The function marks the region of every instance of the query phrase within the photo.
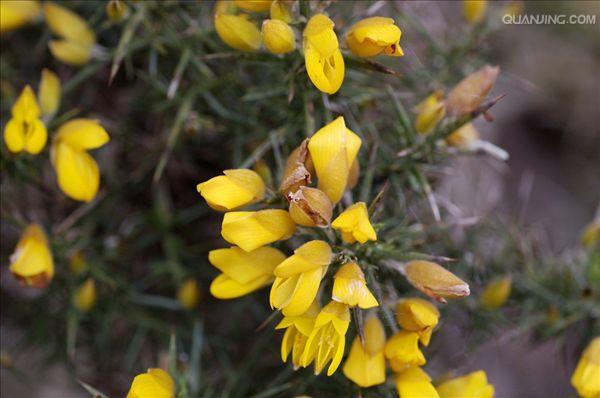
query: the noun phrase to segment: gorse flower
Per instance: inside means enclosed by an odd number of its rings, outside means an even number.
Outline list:
[[[274,54],[285,54],[294,50],[296,45],[296,41],[294,30],[285,22],[278,19],[268,19],[264,21],[263,20],[261,32],[263,41],[265,46],[268,51]]]
[[[429,343],[433,330],[438,322],[440,314],[437,308],[429,301],[418,298],[401,299],[396,306],[396,318],[399,325],[405,330],[418,333],[420,342],[426,347]]]
[[[61,90],[61,84],[57,75],[53,72],[47,69],[43,69],[39,87],[38,98],[41,110],[43,115],[54,115],[59,108],[60,104]]]
[[[49,284],[54,275],[54,265],[51,251],[45,234],[42,228],[37,224],[30,224],[24,231],[13,253],[10,258],[10,270],[14,277],[26,285],[38,288],[44,288]]]
[[[300,187],[296,192],[288,197],[290,203],[289,210],[290,215],[297,224],[304,226],[313,227],[317,226],[322,227],[328,226],[331,220],[333,207],[331,202],[325,193],[318,189],[309,187]]]
[[[596,398],[600,396],[600,337],[595,337],[584,351],[574,372],[571,378],[571,383],[577,391],[581,398]]]
[[[36,19],[40,13],[40,2],[37,0],[13,0],[11,1],[0,1],[0,33],[2,33],[16,29]]]
[[[436,387],[440,398],[493,398],[495,390],[493,386],[488,383],[485,372],[480,370],[457,378],[446,381]]]
[[[145,373],[136,376],[132,383],[126,398],[175,398],[175,384],[168,372],[158,368],[151,368]]]
[[[390,362],[391,367],[395,372],[399,372],[412,365],[420,366],[424,365],[426,362],[425,358],[418,345],[419,339],[419,333],[403,330],[393,335],[386,343],[385,348],[385,356]]]
[[[276,278],[272,286],[270,294],[270,304],[272,308],[282,309],[284,316],[297,316],[302,314],[308,309],[315,299],[321,281],[332,258],[331,248],[325,241],[313,240],[301,246],[295,250],[293,255],[281,262],[274,270]]]
[[[396,386],[400,398],[439,398],[438,394],[431,382],[431,379],[427,373],[419,367],[415,366],[410,366],[396,374]]]
[[[456,298],[470,295],[469,285],[449,271],[435,263],[427,261],[415,260],[403,265],[400,270],[410,283],[417,289],[440,302],[445,303],[447,298]]]
[[[450,146],[464,149],[468,149],[472,143],[479,139],[479,134],[474,127],[472,123],[466,123],[458,129],[450,134],[446,139],[446,143]]]
[[[60,126],[53,140],[51,151],[51,158],[58,180],[59,187],[66,195],[75,200],[87,202],[93,200],[97,193],[100,181],[100,175],[97,163],[87,150],[99,148],[109,141],[109,135],[96,119],[74,119]]]
[[[390,56],[402,56],[403,52],[399,43],[401,35],[401,30],[394,24],[394,20],[390,18],[378,17],[372,17],[361,20],[351,27],[348,31],[346,38],[347,43],[351,51],[356,55],[360,57],[372,57],[383,53]]]
[[[417,105],[416,109],[417,113],[417,117],[415,123],[415,128],[419,133],[424,134],[430,133],[445,116],[445,105],[443,99],[443,92],[438,90],[430,94],[427,98]]]
[[[344,78],[345,70],[344,60],[340,50],[337,37],[333,29],[334,25],[333,21],[323,14],[317,14],[310,18],[303,32],[304,42],[304,53],[306,69],[309,77],[313,84],[321,91],[328,94],[333,94],[337,92],[341,86]]]
[[[222,273],[214,279],[210,286],[210,291],[213,296],[223,299],[237,298],[268,285],[274,280],[273,269],[285,259],[285,255],[278,250],[270,247],[261,247],[251,251],[245,251],[237,247],[232,247],[225,249],[217,249],[209,252],[209,262],[214,266],[219,269]]]
[[[326,375],[330,376],[336,371],[342,359],[345,345],[345,335],[350,323],[350,315],[348,307],[344,304],[331,301],[320,312],[316,319],[314,327],[310,334],[301,359],[301,366],[306,367],[314,361],[314,372],[316,375],[320,374],[324,367],[331,361]]]
[[[90,278],[78,287],[73,297],[73,304],[79,311],[83,312],[87,312],[91,310],[94,306],[96,302],[97,296],[95,281]]]
[[[110,0],[106,6],[106,13],[110,21],[117,22],[122,20],[128,16],[129,11],[124,1],[118,0]]]
[[[289,6],[287,5],[286,0],[272,0],[270,6],[270,15],[271,19],[277,19],[289,23],[292,21],[292,17]]]
[[[492,310],[500,308],[509,298],[511,291],[512,279],[509,275],[491,282],[487,285],[481,295],[480,299],[481,303],[484,308]]]
[[[274,242],[280,240],[288,239],[293,233],[296,227],[288,212],[280,209],[265,209],[267,210],[251,211],[229,212],[224,215],[221,233],[224,239],[228,242],[238,246],[246,251],[252,251],[260,247]]]
[[[4,133],[4,138],[6,145],[10,152],[17,153],[24,151],[35,155],[42,151],[47,141],[47,131],[45,126],[40,118],[41,114],[41,110],[36,100],[36,98],[30,86],[26,86],[13,106],[11,111],[12,117],[5,126]]]
[[[191,310],[197,307],[200,300],[200,289],[197,281],[193,278],[188,278],[182,283],[178,289],[177,294],[177,299],[182,306],[186,309]]]
[[[327,194],[333,204],[337,203],[342,198],[343,194],[347,187],[351,167],[357,156],[359,150],[362,143],[360,137],[346,127],[345,122],[343,117],[339,117],[316,132],[310,139],[308,144],[308,148],[318,179],[318,188]]]
[[[343,366],[343,372],[346,377],[361,387],[368,387],[385,383],[385,359],[384,355],[385,337],[385,332],[381,323],[377,317],[371,317],[366,322],[364,328],[364,347],[359,335],[355,337],[351,347],[350,352]]]
[[[364,274],[359,266],[355,263],[346,263],[336,273],[334,277],[334,283],[332,297],[333,301],[344,303],[351,307],[359,307],[365,309],[375,307],[379,305],[376,299],[367,287]]]
[[[233,169],[223,171],[224,176],[218,176],[197,185],[197,190],[207,202],[209,206],[218,211],[225,211],[234,210],[256,202],[263,199],[265,192],[265,185],[261,177],[254,171],[247,169]]]
[[[50,51],[55,58],[67,64],[78,66],[85,64],[91,59],[92,49],[96,42],[96,38],[94,33],[85,20],[75,13],[64,7],[52,2],[44,2],[44,13],[46,21],[50,29],[53,33],[61,38],[60,40],[51,40],[48,44]]]
[[[343,240],[348,243],[353,243],[357,241],[362,244],[366,243],[368,240],[375,241],[377,240],[377,235],[370,222],[366,205],[364,202],[358,202],[349,207],[332,222],[332,226],[333,228],[341,231],[342,237]]]
[[[234,0],[235,5],[240,8],[250,11],[255,12],[266,12],[270,10],[272,0]]]
[[[467,76],[456,85],[448,94],[445,102],[447,114],[451,116],[462,116],[470,113],[476,110],[491,90],[500,72],[500,67],[487,65]]]
[[[295,370],[301,366],[300,363],[301,357],[304,351],[308,338],[314,327],[315,321],[320,309],[317,301],[314,301],[307,310],[302,315],[296,316],[285,316],[274,329],[286,329],[282,340],[281,349],[281,357],[283,362],[286,362],[290,352],[292,355],[292,362]]]
[[[472,24],[476,24],[481,22],[484,18],[487,7],[487,0],[463,0],[462,7],[463,5],[463,15],[466,21]]]
[[[216,5],[215,10],[214,21],[215,29],[218,35],[224,43],[233,48],[241,51],[252,52],[258,51],[262,43],[261,34],[258,28],[253,22],[249,20],[249,15],[245,14],[234,15],[229,13],[230,6],[228,1],[219,0]]]

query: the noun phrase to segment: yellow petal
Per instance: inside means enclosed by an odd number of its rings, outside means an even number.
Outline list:
[[[400,398],[440,398],[436,390],[431,383],[431,378],[420,368],[415,366],[411,366],[401,372],[396,377],[396,385]]]
[[[487,0],[463,0],[463,14],[466,21],[472,24],[476,24],[482,21],[485,15],[487,4]]]
[[[571,378],[571,383],[580,396],[587,398],[588,397],[595,398],[600,395],[600,337],[595,337],[584,351]]]
[[[213,296],[220,299],[228,299],[237,298],[252,292],[268,285],[273,279],[273,275],[263,275],[247,283],[241,283],[225,274],[221,274],[214,279],[210,286],[210,291]]]
[[[338,270],[334,277],[334,283],[332,295],[332,299],[339,302],[344,303],[351,307],[357,306],[364,309],[372,308],[379,305],[377,301],[366,285],[364,274],[360,268],[356,263],[347,263]]]
[[[82,312],[88,312],[95,304],[97,296],[96,290],[95,283],[93,279],[89,279],[78,287],[74,295],[73,301],[75,308]]]
[[[254,12],[265,12],[270,10],[271,4],[271,0],[234,0],[236,6],[243,9]]]
[[[141,374],[135,377],[128,393],[127,398],[175,398],[175,383],[169,374],[164,370],[157,368],[152,369],[149,369],[147,373]]]
[[[304,37],[314,36],[320,33],[325,30],[333,30],[335,25],[333,21],[324,14],[316,14],[310,18],[303,32]]]
[[[359,337],[355,337],[350,352],[343,367],[343,372],[345,376],[356,384],[362,387],[369,387],[385,383],[385,359],[382,350],[372,355],[368,354],[363,347]]]
[[[224,176],[218,176],[197,185],[197,189],[211,207],[217,210],[224,211],[233,210],[261,200],[264,196],[265,190],[265,186],[263,180],[256,172],[246,169],[236,169],[234,170],[224,170]]]
[[[493,398],[494,394],[494,387],[487,382],[487,378],[485,372],[480,370],[445,382],[436,388],[440,398]]]
[[[28,130],[25,135],[26,139],[25,144],[25,151],[35,155],[42,151],[46,144],[47,140],[47,131],[45,126],[43,122],[39,119],[35,119],[30,123],[28,123]]]
[[[348,242],[351,243],[356,240],[363,244],[370,240],[374,241],[377,240],[377,235],[368,218],[368,211],[365,202],[358,202],[349,207],[334,220],[331,225],[335,229],[339,230],[343,233],[342,236],[346,241],[348,234],[352,234],[352,239]]]
[[[304,244],[295,250],[293,256],[291,256],[276,267],[274,272],[277,277],[288,277],[320,267],[326,266],[330,264],[332,257],[332,252],[331,248],[327,242],[319,240],[313,240]]]
[[[425,294],[441,302],[446,302],[444,298],[458,298],[470,295],[469,285],[452,273],[434,262],[415,260],[404,265],[400,270],[411,284]]]
[[[61,84],[59,78],[55,73],[47,69],[43,69],[39,89],[38,97],[42,113],[45,115],[53,115],[59,108],[61,92]]]
[[[14,118],[11,118],[5,127],[4,132],[4,140],[7,147],[10,152],[14,153],[18,153],[24,150],[25,146],[25,133],[24,126],[23,122],[18,120]]]
[[[276,209],[270,209],[253,212],[232,212],[226,213],[223,220],[221,233],[224,239],[229,242],[238,246],[246,251],[251,251],[257,248],[276,241],[289,238],[293,233],[295,229],[295,224],[287,211]]]
[[[185,308],[190,310],[195,308],[198,304],[200,299],[200,289],[197,281],[192,278],[188,278],[181,284],[177,292],[177,299],[181,305]]]
[[[403,55],[399,42],[401,35],[401,31],[394,23],[393,19],[380,17],[371,17],[360,21],[349,29],[347,36],[347,42],[352,52],[357,55],[363,57],[370,57],[378,54],[384,52],[388,55],[398,56]]]
[[[44,13],[46,22],[53,33],[65,39],[81,44],[93,45],[96,41],[94,32],[89,27],[86,21],[74,12],[53,2],[44,2]]]
[[[427,134],[432,131],[443,118],[445,115],[445,105],[442,99],[444,94],[440,91],[436,91],[431,94],[416,107],[418,114],[415,123],[415,129],[422,134]]]
[[[249,20],[247,15],[233,15],[216,13],[214,18],[215,28],[218,35],[228,46],[241,51],[252,52],[256,51],[260,48],[261,42],[261,37],[260,32],[257,26]]]
[[[337,92],[343,83],[345,72],[345,66],[343,57],[339,48],[334,50],[329,56],[323,56],[308,40],[305,49],[305,65],[310,79],[315,86],[321,91],[328,94],[333,94]]]
[[[40,117],[41,111],[38,105],[35,95],[33,91],[29,85],[25,86],[20,95],[15,103],[12,108],[12,117],[20,121],[31,121],[36,119]]]
[[[268,19],[263,21],[261,32],[263,41],[267,50],[274,54],[285,54],[295,50],[295,34],[291,27],[284,21],[277,19]]]
[[[447,144],[454,147],[461,148],[468,148],[470,143],[478,139],[479,135],[477,131],[474,127],[472,123],[467,123],[449,135],[446,139]]]
[[[99,148],[107,143],[111,139],[105,129],[101,126],[99,121],[94,119],[82,119],[74,119],[67,122],[60,126],[56,135],[55,139],[67,144],[75,149],[87,150]]]
[[[429,301],[418,298],[409,298],[399,301],[396,307],[396,318],[399,324],[403,329],[419,333],[421,343],[425,346],[428,346],[433,328],[437,325],[440,315],[439,310]]]
[[[73,149],[70,145],[59,141],[53,145],[53,162],[58,181],[59,186],[64,193],[72,199],[87,202],[91,201],[95,196],[99,188],[100,176],[97,163],[88,153],[82,150]]]
[[[385,356],[390,360],[395,360],[396,362],[407,366],[414,365],[420,366],[425,364],[426,362],[425,358],[418,346],[419,336],[416,332],[400,331],[390,338],[385,345]]]
[[[229,277],[242,284],[247,284],[260,277],[267,275],[273,275],[273,269],[285,259],[285,255],[277,249],[269,247],[261,247],[251,251],[247,252],[237,247],[232,247],[225,249],[217,249],[209,252],[209,262]]]
[[[35,0],[14,0],[8,1],[0,1],[0,32],[4,33],[5,32],[16,29],[36,19],[40,11],[39,1]]]
[[[50,281],[54,274],[54,266],[51,252],[44,232],[38,224],[30,224],[23,233],[13,253],[10,258],[10,270],[13,275],[27,284],[32,286],[41,287],[45,287]]]
[[[487,285],[481,295],[480,299],[481,303],[484,308],[492,310],[500,308],[508,300],[511,291],[512,279],[509,275],[491,282]]]
[[[320,282],[323,276],[323,271],[319,268],[300,274],[297,279],[297,283],[289,301],[285,305],[282,310],[284,315],[289,316],[298,316],[306,312],[315,299],[317,294]]]
[[[271,19],[276,19],[281,20],[287,23],[292,22],[292,17],[291,12],[288,5],[286,4],[285,0],[275,0],[271,2],[270,9],[270,15]]]
[[[55,58],[64,63],[75,66],[80,66],[87,63],[91,58],[92,45],[70,40],[50,40],[48,46],[50,51]]]

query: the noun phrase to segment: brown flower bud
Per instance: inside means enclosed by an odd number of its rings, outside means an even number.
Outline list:
[[[300,146],[293,150],[287,160],[282,180],[279,189],[281,193],[287,197],[291,194],[295,193],[302,186],[308,185],[311,181],[311,176],[314,172],[314,168],[307,147],[309,139],[305,139]]]
[[[458,298],[470,295],[469,285],[452,273],[441,266],[435,263],[427,261],[415,260],[402,265],[399,270],[413,286],[428,296],[442,303],[446,303],[445,298]]]
[[[496,66],[494,67],[487,65],[466,77],[453,88],[448,95],[446,101],[446,110],[448,115],[453,116],[462,116],[470,113],[476,110],[491,90],[500,72],[500,68]]]
[[[347,190],[352,189],[357,185],[359,177],[360,177],[360,166],[358,158],[356,158],[352,164],[350,169],[349,172],[347,183],[347,187],[346,188]]]
[[[293,194],[288,195],[288,200],[290,201],[289,212],[292,219],[299,225],[311,227],[317,226],[322,227],[329,225],[332,217],[332,210],[333,206],[327,195],[319,189],[303,186]]]

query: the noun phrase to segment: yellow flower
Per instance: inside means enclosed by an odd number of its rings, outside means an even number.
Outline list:
[[[87,264],[85,259],[81,251],[77,250],[71,255],[69,263],[71,271],[74,275],[78,276],[83,274],[87,269]]]
[[[358,202],[349,207],[336,218],[332,223],[333,228],[341,231],[343,240],[348,243],[353,243],[357,241],[363,244],[369,240],[376,241],[378,237],[369,220],[368,211],[365,202]]]
[[[234,210],[252,203],[262,200],[265,193],[265,185],[261,177],[254,171],[247,169],[234,169],[223,171],[224,176],[218,176],[197,185],[197,190],[204,198],[209,206],[214,209],[220,211],[225,211]]]
[[[446,139],[446,143],[451,146],[464,149],[468,148],[470,144],[479,138],[479,135],[477,131],[474,127],[472,123],[467,123],[449,135]]]
[[[499,67],[494,67],[487,65],[467,76],[452,89],[449,93],[446,100],[446,110],[448,115],[457,117],[471,113],[477,109],[491,90],[498,76],[500,71]]]
[[[222,299],[227,299],[236,298],[244,295],[266,286],[274,280],[273,269],[285,259],[285,255],[278,250],[270,247],[261,247],[249,252],[243,250],[237,247],[230,248],[213,250],[209,252],[209,262],[214,266],[219,269],[222,273],[213,280],[210,287],[210,291],[213,296]]]
[[[263,21],[261,34],[266,48],[269,51],[274,54],[285,54],[294,50],[296,45],[295,38],[295,34],[291,27],[284,21],[277,19],[268,19]]]
[[[51,251],[45,234],[42,228],[37,224],[30,224],[24,231],[13,253],[10,258],[10,271],[19,281],[29,286],[40,288],[46,287],[52,279],[54,274],[54,266]]]
[[[443,101],[443,92],[439,90],[429,95],[427,98],[417,105],[416,109],[418,114],[415,124],[415,129],[422,134],[427,134],[431,132],[443,118],[445,115],[445,105]]]
[[[336,371],[343,357],[345,344],[345,335],[350,323],[350,313],[348,307],[344,304],[331,301],[320,312],[316,319],[314,327],[309,337],[301,359],[301,365],[306,368],[310,363],[315,362],[314,369],[315,376],[319,374],[330,360],[331,362],[326,375],[330,376]]]
[[[472,24],[476,24],[482,21],[485,15],[486,10],[487,6],[487,1],[483,0],[463,0],[462,7],[463,5],[463,15],[466,21]]]
[[[445,382],[436,387],[440,398],[493,398],[495,390],[492,385],[488,384],[485,372],[480,370]]]
[[[45,115],[53,115],[58,109],[60,104],[61,88],[61,84],[57,75],[53,72],[47,69],[43,69],[39,88],[38,97],[39,103],[41,108],[41,112]]]
[[[507,300],[511,292],[512,279],[509,275],[491,282],[487,285],[481,295],[480,300],[483,307],[487,309],[493,310],[501,307]]]
[[[132,383],[126,398],[175,398],[175,384],[168,372],[158,368],[151,368],[145,373],[136,376]]]
[[[272,0],[234,0],[235,5],[240,8],[250,11],[255,12],[265,12],[270,10]]]
[[[123,19],[128,15],[129,11],[124,1],[118,0],[110,0],[106,6],[106,12],[109,20],[115,22],[121,21]]]
[[[295,250],[293,255],[284,260],[275,268],[274,273],[276,277],[270,292],[270,302],[271,308],[282,309],[284,316],[298,316],[305,312],[315,299],[322,278],[325,274],[332,257],[332,252],[330,247],[325,241],[314,240],[304,244]]]
[[[331,220],[332,214],[332,204],[327,195],[318,189],[303,186],[295,193],[290,195],[288,198],[290,202],[289,212],[292,219],[298,224],[304,226],[313,227],[317,226],[322,227],[328,226]]]
[[[387,55],[392,56],[402,56],[403,52],[399,43],[401,36],[401,30],[394,24],[394,20],[390,18],[378,17],[372,17],[361,20],[351,27],[348,32],[346,38],[347,43],[351,51],[356,55],[360,57],[372,57],[378,55],[383,52]]]
[[[201,296],[200,291],[198,284],[196,280],[192,278],[188,278],[181,284],[177,292],[177,299],[182,306],[189,310],[195,309],[198,304]]]
[[[82,312],[88,312],[95,304],[97,296],[96,288],[94,280],[90,278],[80,285],[74,294],[73,301],[75,308]]]
[[[286,329],[283,338],[281,346],[281,357],[283,362],[286,362],[291,351],[292,354],[292,362],[295,370],[300,367],[300,360],[307,342],[309,336],[313,329],[315,321],[320,309],[316,299],[310,306],[306,312],[298,316],[285,316],[275,329]]]
[[[362,142],[359,136],[346,127],[344,119],[340,116],[330,123],[318,130],[310,139],[308,145],[308,149],[318,177],[318,188],[327,194],[333,204],[340,201],[347,186],[351,167],[356,158]]]
[[[4,138],[6,145],[10,152],[17,153],[25,151],[31,154],[38,154],[45,146],[47,139],[47,132],[44,123],[39,119],[41,112],[33,92],[30,86],[26,86],[15,103],[12,108],[12,117],[5,126],[4,133]]]
[[[310,79],[315,86],[321,91],[328,94],[333,94],[338,91],[342,84],[344,77],[345,69],[344,60],[340,51],[337,37],[333,29],[334,25],[333,21],[323,14],[319,14],[310,18],[303,33],[304,41],[305,65]]]
[[[440,302],[445,303],[445,298],[456,298],[470,295],[469,285],[463,281],[452,273],[434,262],[415,260],[404,265],[400,270],[410,283],[417,289]]]
[[[287,23],[291,22],[293,18],[292,17],[289,6],[286,4],[285,0],[275,0],[271,2],[270,9],[270,15],[271,19],[276,19],[281,20]]]
[[[583,231],[580,239],[581,243],[585,248],[589,249],[593,249],[600,245],[600,220],[595,220],[586,226]]]
[[[344,303],[351,307],[359,307],[365,309],[375,307],[379,305],[376,299],[367,287],[364,274],[360,267],[355,263],[346,263],[338,270],[334,276],[334,282],[332,298],[335,301]]]
[[[391,367],[395,372],[399,372],[412,365],[421,366],[426,363],[425,357],[418,347],[419,337],[418,333],[403,330],[393,335],[386,343],[384,352],[386,357],[390,362]]]
[[[396,375],[396,386],[400,398],[440,398],[436,390],[431,383],[431,378],[420,367],[414,366],[410,366]]]
[[[40,11],[40,3],[36,0],[13,0],[11,1],[0,1],[0,33],[2,33],[16,29],[36,19]]]
[[[216,13],[214,18],[215,28],[218,35],[224,43],[233,48],[241,51],[250,52],[258,51],[261,45],[261,35],[257,26],[247,18],[250,17],[246,14],[235,15],[220,13]]]
[[[364,333],[365,345],[362,344],[360,336],[356,336],[352,344],[350,352],[343,367],[343,372],[345,376],[356,384],[362,387],[368,387],[385,383],[385,359],[384,355],[385,337],[385,332],[381,323],[377,317],[371,317],[366,322],[364,328]]]
[[[74,119],[60,126],[54,138],[51,150],[51,160],[57,175],[59,187],[66,195],[75,200],[88,202],[94,199],[99,188],[100,176],[97,163],[92,156],[88,154],[87,150],[99,148],[109,141],[109,135],[96,119]]]
[[[64,7],[52,2],[44,2],[44,13],[46,21],[50,29],[53,33],[61,38],[60,40],[51,40],[48,45],[51,53],[55,57],[62,62],[73,65],[78,66],[85,64],[90,60],[92,49],[96,42],[96,38],[94,33],[85,20],[75,13]]]
[[[433,330],[438,322],[440,314],[439,311],[433,304],[426,300],[418,298],[408,298],[398,302],[396,309],[396,318],[400,326],[405,330],[418,333],[420,341],[424,346],[428,346]]]
[[[571,378],[571,383],[577,391],[580,396],[584,398],[596,398],[600,397],[600,337],[596,337],[590,343],[583,353],[577,366]]]
[[[238,246],[246,251],[252,251],[260,247],[276,241],[288,239],[293,233],[295,229],[295,224],[287,211],[278,209],[266,209],[268,210],[252,211],[228,212],[224,216],[221,233],[224,239],[228,242]]]

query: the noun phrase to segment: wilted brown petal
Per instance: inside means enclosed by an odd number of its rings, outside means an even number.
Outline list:
[[[310,184],[311,180],[311,176],[314,172],[314,170],[307,147],[309,139],[305,139],[300,146],[293,150],[287,160],[282,180],[279,189],[280,192],[287,197],[291,194],[295,193],[302,186]]]
[[[297,224],[305,226],[327,226],[331,222],[333,205],[326,194],[318,189],[309,187],[300,187],[300,189],[293,194],[288,195],[288,199],[290,203],[289,213],[292,218]]]

